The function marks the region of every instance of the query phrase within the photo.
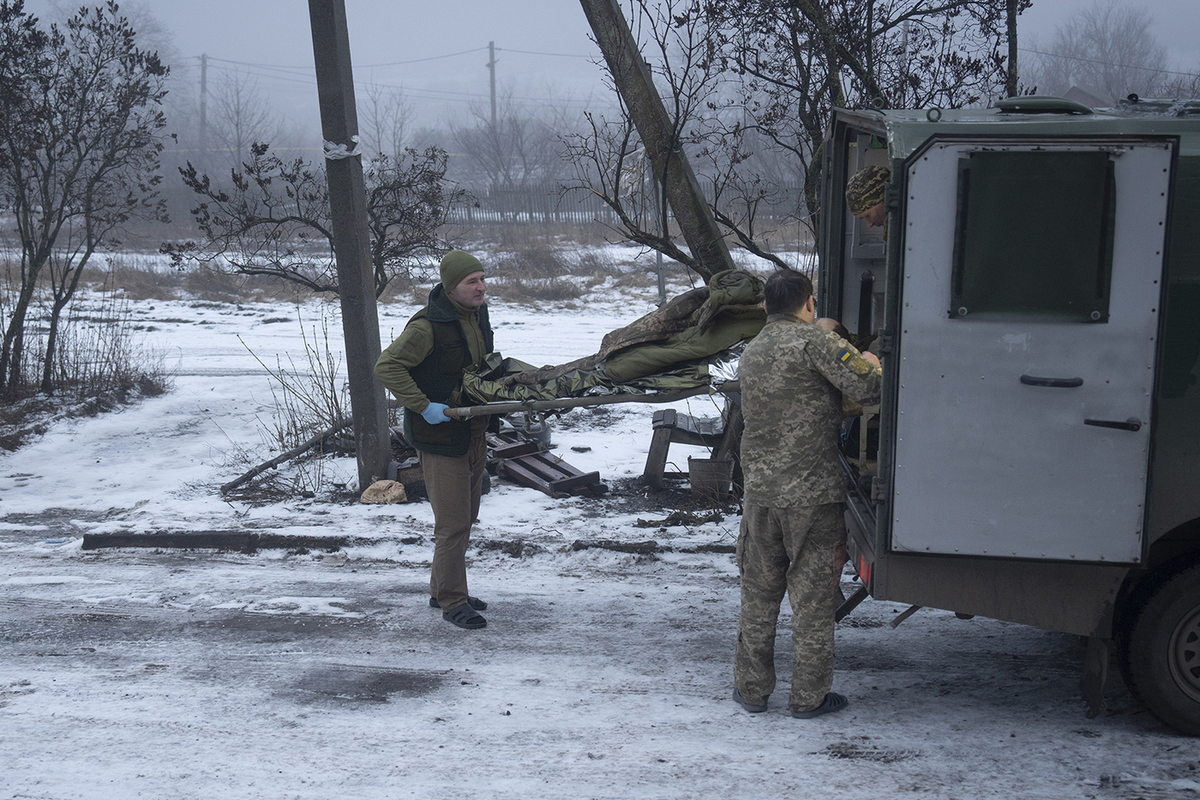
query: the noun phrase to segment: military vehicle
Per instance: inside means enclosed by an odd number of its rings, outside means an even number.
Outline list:
[[[820,315],[839,319],[858,337],[874,336],[885,374],[882,401],[856,421],[857,435],[844,437],[851,558],[864,586],[840,614],[864,596],[1027,624],[1086,637],[1082,686],[1092,716],[1100,712],[1112,649],[1130,690],[1154,715],[1180,732],[1200,736],[1200,252],[1200,102],[1131,100],[1111,110],[1097,110],[1056,98],[1020,96],[985,110],[837,110],[820,158],[823,172],[818,305]],[[870,227],[847,211],[845,181],[869,164],[888,167],[885,227]]]

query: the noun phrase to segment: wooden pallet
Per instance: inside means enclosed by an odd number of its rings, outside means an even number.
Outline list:
[[[488,434],[489,456],[489,466],[495,461],[497,475],[521,485],[536,489],[556,498],[587,493],[598,495],[608,492],[608,488],[600,479],[598,471],[584,473],[541,447],[538,443],[524,441],[514,434],[503,433],[499,434]]]

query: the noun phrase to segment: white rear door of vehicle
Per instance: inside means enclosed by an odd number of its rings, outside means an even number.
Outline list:
[[[897,351],[890,357],[899,358],[890,547],[893,551],[1132,563],[1141,556],[1168,190],[1173,152],[1171,142],[1107,142],[982,145],[957,141],[933,145],[911,163],[906,176],[905,231],[888,231],[904,237]],[[1084,310],[1085,319],[1062,319],[1035,301],[1032,312],[1017,299],[1024,285],[1041,285],[1040,273],[1058,268],[1054,259],[1028,275],[1023,257],[998,284],[985,284],[969,309],[962,299],[962,226],[965,159],[995,164],[996,153],[1044,154],[1065,152],[1102,154],[1116,210],[1100,226],[1112,256],[1105,310]],[[1047,226],[1065,224],[1072,214],[1043,214]],[[987,214],[986,205],[971,205],[971,215]],[[1069,226],[1060,232],[1069,239],[1076,233]],[[1011,230],[1014,238],[1031,232]]]

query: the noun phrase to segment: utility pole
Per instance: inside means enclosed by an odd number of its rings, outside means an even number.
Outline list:
[[[208,167],[207,152],[207,54],[203,53],[201,57],[200,82],[200,112],[199,135],[199,154],[197,161],[205,171]]]
[[[489,61],[487,64],[490,74],[491,126],[495,129],[497,122],[496,70],[496,61],[494,53],[494,41],[489,41]]]
[[[334,248],[337,270],[360,491],[386,475],[390,457],[390,437],[384,388],[374,377],[373,367],[381,351],[364,182],[344,0],[308,0],[329,190]]]
[[[735,268],[726,243],[683,150],[676,130],[654,85],[649,67],[641,56],[618,0],[580,0],[594,35],[651,163],[655,176],[662,181],[664,194],[698,267],[697,272],[707,280],[719,272]]]

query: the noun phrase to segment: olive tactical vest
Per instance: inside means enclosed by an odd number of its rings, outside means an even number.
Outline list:
[[[473,361],[463,328],[455,308],[439,283],[431,292],[427,306],[412,317],[410,321],[425,317],[430,323],[433,331],[434,347],[429,356],[409,372],[413,380],[430,401],[450,404],[450,399],[460,387],[464,370],[472,366]],[[404,412],[404,436],[418,450],[439,455],[460,456],[467,452],[471,435],[471,420],[452,420],[434,425],[426,422],[421,415],[406,408]],[[490,326],[485,303],[476,310],[477,318],[484,342],[484,356],[493,350],[493,333]]]

